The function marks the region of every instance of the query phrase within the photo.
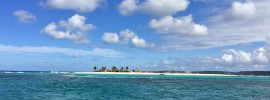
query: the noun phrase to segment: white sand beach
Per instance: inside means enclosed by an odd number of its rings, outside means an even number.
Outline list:
[[[146,72],[75,72],[72,74],[114,74],[118,75],[116,74],[131,75],[175,75],[190,76],[188,75],[193,76],[239,76],[237,75],[221,74],[204,74],[188,73],[152,73],[148,72],[150,73]]]

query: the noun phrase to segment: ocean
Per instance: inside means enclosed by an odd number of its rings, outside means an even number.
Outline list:
[[[246,76],[179,76],[157,75],[108,75],[104,74],[98,75],[79,75],[69,74],[47,73],[0,73],[0,100],[75,100],[79,99],[80,100],[199,100],[220,100],[224,99],[228,100],[270,100],[270,77]]]

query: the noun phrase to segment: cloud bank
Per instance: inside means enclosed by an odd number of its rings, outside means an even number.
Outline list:
[[[116,51],[112,49],[108,49],[96,48],[93,49],[88,51],[88,50],[77,49],[69,48],[52,47],[46,46],[39,47],[27,46],[20,46],[6,45],[0,44],[0,53],[28,53],[33,54],[31,53],[44,54],[58,54],[75,55],[93,56],[110,57],[119,57],[123,55],[123,53]]]
[[[172,58],[164,59],[157,62],[146,65],[146,67],[161,68],[161,69],[170,70],[186,70],[190,71],[199,70],[208,70],[237,71],[242,71],[259,70],[263,71],[266,70],[270,70],[269,64],[270,54],[269,56],[270,50],[270,46],[269,45],[267,46],[258,48],[250,52],[248,52],[241,50],[230,49],[224,50],[224,54],[221,55],[217,57],[196,57],[176,58],[178,57]]]
[[[156,50],[163,51],[183,50],[198,49],[204,49],[218,47],[233,45],[249,43],[256,42],[262,42],[266,40],[266,37],[269,37],[269,33],[270,29],[268,28],[270,25],[270,12],[268,11],[270,8],[268,5],[270,1],[266,0],[247,0],[249,1],[244,0],[243,2],[233,1],[229,7],[217,10],[213,15],[212,11],[210,15],[205,21],[204,19],[203,24],[199,24],[186,20],[192,18],[186,17],[175,18],[171,16],[164,17],[160,19],[153,19],[149,24],[150,28],[154,29],[158,33],[162,33],[160,41],[164,41],[158,46],[156,46]],[[189,35],[169,34],[167,33],[174,33],[189,34]],[[190,23],[188,24],[180,24],[180,22],[184,23]],[[194,35],[196,33],[202,33],[199,35]],[[204,13],[210,13],[210,11],[208,12],[205,11]],[[192,34],[193,32],[193,36],[189,36]]]

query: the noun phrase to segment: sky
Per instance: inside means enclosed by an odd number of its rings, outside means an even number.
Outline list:
[[[149,71],[174,70],[183,71],[250,71],[254,70],[263,71],[270,71],[270,18],[270,1],[268,0],[29,0],[25,1],[13,0],[0,0],[0,70],[39,71],[92,71],[94,65],[100,68],[103,66],[109,67],[114,66],[120,67],[127,66],[131,69],[138,68],[142,70]]]

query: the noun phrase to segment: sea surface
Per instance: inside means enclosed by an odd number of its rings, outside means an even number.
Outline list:
[[[107,75],[103,74],[99,75],[78,75],[70,74],[48,73],[0,73],[0,100],[78,100],[76,99],[83,100],[220,100],[224,99],[237,100],[270,100],[270,77],[246,76],[179,76],[157,75]]]

